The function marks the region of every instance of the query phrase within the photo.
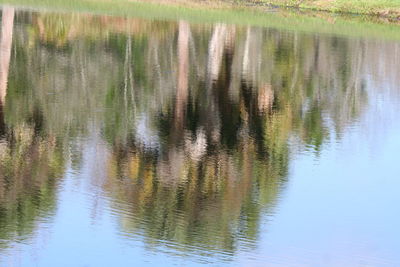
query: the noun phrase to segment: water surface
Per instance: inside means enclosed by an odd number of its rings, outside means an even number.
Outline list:
[[[2,10],[0,50],[0,266],[105,266],[156,265],[311,266],[400,266],[400,228],[400,185],[397,153],[400,148],[400,66],[400,42],[368,37],[355,37],[220,23],[190,23],[184,20],[164,21],[81,14],[24,11],[5,6]]]

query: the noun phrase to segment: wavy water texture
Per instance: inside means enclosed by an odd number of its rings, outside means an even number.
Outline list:
[[[69,192],[84,192],[93,205],[80,204],[74,208],[90,213],[93,226],[101,223],[101,215],[110,216],[115,223],[112,229],[124,240],[139,240],[150,252],[186,257],[190,254],[201,262],[214,262],[215,258],[231,261],[239,252],[256,250],[262,236],[261,226],[275,217],[290,180],[290,169],[299,154],[321,156],[332,143],[340,143],[344,134],[357,125],[369,109],[375,96],[386,91],[398,98],[396,86],[399,82],[400,46],[398,42],[281,30],[221,23],[209,24],[192,24],[185,20],[165,21],[104,16],[16,11],[5,7],[2,16],[0,71],[1,76],[0,225],[1,246],[13,248],[21,240],[32,242],[41,234],[43,221],[55,228]],[[76,222],[85,218],[80,212]]]

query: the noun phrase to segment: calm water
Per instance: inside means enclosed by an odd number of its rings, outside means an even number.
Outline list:
[[[222,24],[190,24],[185,21],[156,21],[88,15],[26,12],[7,7],[2,10],[0,53],[0,266],[188,266],[201,264],[244,266],[400,266],[400,115],[400,43],[370,38],[357,38]]]

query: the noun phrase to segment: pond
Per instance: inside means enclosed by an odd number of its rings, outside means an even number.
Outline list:
[[[400,149],[400,37],[362,34],[355,29],[353,34],[331,31],[286,29],[282,27],[234,23],[125,17],[66,12],[32,11],[7,6],[2,9],[0,51],[0,266],[193,266],[400,266],[400,165],[396,155]]]

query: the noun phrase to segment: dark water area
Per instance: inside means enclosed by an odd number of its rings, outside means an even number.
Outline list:
[[[4,6],[1,19],[0,62],[0,266],[191,266],[196,265],[231,266],[400,266],[400,166],[396,155],[400,149],[400,43],[395,41],[280,30],[269,28],[223,24],[191,24],[185,21],[162,21],[79,14],[23,11]]]

